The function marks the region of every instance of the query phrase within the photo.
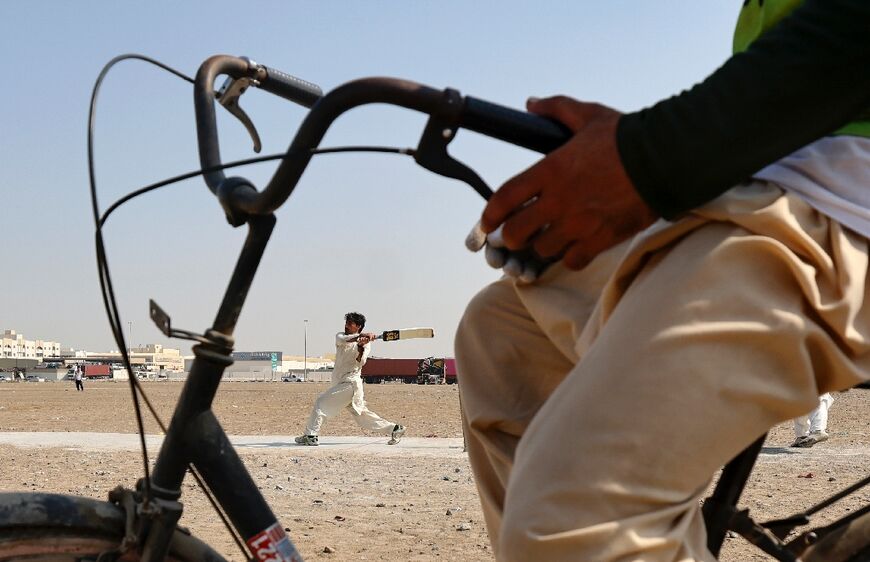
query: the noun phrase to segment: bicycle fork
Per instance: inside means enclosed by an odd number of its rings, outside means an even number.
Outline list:
[[[274,215],[248,217],[248,234],[212,328],[202,336],[192,338],[201,342],[193,348],[195,358],[156,461],[150,484],[151,497],[148,501],[157,514],[142,521],[147,533],[141,560],[155,562],[164,560],[175,525],[181,514],[180,489],[189,463],[196,468],[235,528],[244,540],[254,560],[274,562],[302,562],[301,557],[254,482],[211,409],[212,403],[225,368],[232,364],[233,331],[275,223]],[[165,332],[170,332],[169,319],[165,316]]]

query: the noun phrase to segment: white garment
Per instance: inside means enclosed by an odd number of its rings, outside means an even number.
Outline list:
[[[804,416],[799,417],[794,419],[794,429],[796,438],[807,436],[812,432],[821,431],[826,431],[828,418],[828,412],[834,400],[833,396],[829,393],[825,393],[819,397],[819,403],[816,409]]]
[[[371,343],[365,343],[361,359],[358,361],[359,352],[356,341],[347,341],[351,338],[356,338],[358,334],[347,335],[341,332],[336,334],[336,355],[332,377],[333,384],[349,381],[356,379],[361,379],[361,370],[367,359],[371,351]]]
[[[818,211],[860,234],[870,239],[870,138],[842,135],[819,139],[753,174],[754,178],[772,182],[797,195]]]
[[[357,424],[364,429],[383,434],[390,435],[395,427],[395,423],[385,420],[367,408],[363,396],[362,381],[360,377],[355,380],[337,383],[322,393],[318,398],[309,417],[305,430],[305,435],[318,435],[326,418],[338,414],[342,409],[346,409],[354,418]]]
[[[347,335],[339,331],[336,335],[336,355],[332,377],[333,385],[318,397],[305,428],[305,435],[318,435],[325,419],[339,413],[342,409],[346,409],[354,418],[358,425],[364,429],[387,435],[391,434],[396,424],[385,420],[367,408],[364,398],[361,370],[371,351],[371,343],[364,344],[361,357],[357,341],[347,341],[352,338],[356,338],[357,334]]]

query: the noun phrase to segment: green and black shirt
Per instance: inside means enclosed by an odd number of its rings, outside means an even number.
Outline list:
[[[770,163],[819,138],[834,133],[870,136],[870,121],[862,120],[870,103],[870,0],[745,0],[734,36],[734,55],[703,82],[682,93],[639,112],[623,115],[616,134],[620,154],[628,173],[643,199],[665,218],[673,218],[711,200]]]

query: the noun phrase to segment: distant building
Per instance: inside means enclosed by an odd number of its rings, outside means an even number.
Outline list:
[[[134,369],[143,369],[150,373],[158,374],[164,371],[176,371],[181,372],[184,368],[184,360],[179,349],[166,348],[159,344],[147,344],[147,345],[130,349],[130,362]],[[94,357],[121,360],[120,352],[112,351],[113,352],[86,353],[88,358]]]
[[[15,330],[4,330],[0,344],[0,357],[5,358],[32,359],[41,360],[45,357],[60,357],[60,343],[44,340],[26,340],[22,334],[18,334]]]
[[[66,360],[69,359],[85,358],[88,356],[88,352],[84,350],[77,350],[73,348],[61,348],[58,356]]]
[[[334,366],[334,358],[324,357],[313,357],[309,356],[307,359],[303,356],[284,356],[281,366],[282,372],[301,372],[305,370],[307,364],[308,371],[321,371],[332,370]]]
[[[237,351],[232,354],[234,362],[224,370],[224,378],[228,380],[245,381],[250,380],[280,380],[281,376],[287,374],[303,375],[305,371],[306,361],[304,356],[288,356],[279,351]],[[307,357],[307,370],[309,374],[309,380],[329,380],[334,363],[334,359],[323,357]],[[195,357],[189,356],[184,358],[184,370],[189,373]],[[324,375],[319,378],[318,374]]]
[[[274,380],[280,376],[283,352],[277,351],[236,351],[232,353],[233,363],[224,369],[224,378],[230,380]],[[184,358],[184,370],[189,373],[193,363],[194,357]]]

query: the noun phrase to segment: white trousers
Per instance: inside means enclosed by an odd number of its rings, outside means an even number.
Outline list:
[[[796,437],[806,436],[815,431],[826,431],[828,420],[828,412],[834,400],[833,396],[828,392],[819,397],[819,402],[818,407],[808,414],[794,419],[794,429]]]
[[[396,424],[392,422],[385,420],[367,408],[364,398],[361,379],[356,381],[342,382],[334,385],[319,395],[314,405],[305,429],[305,435],[318,435],[326,418],[334,416],[344,408],[350,413],[361,428],[378,433],[390,435]]]

